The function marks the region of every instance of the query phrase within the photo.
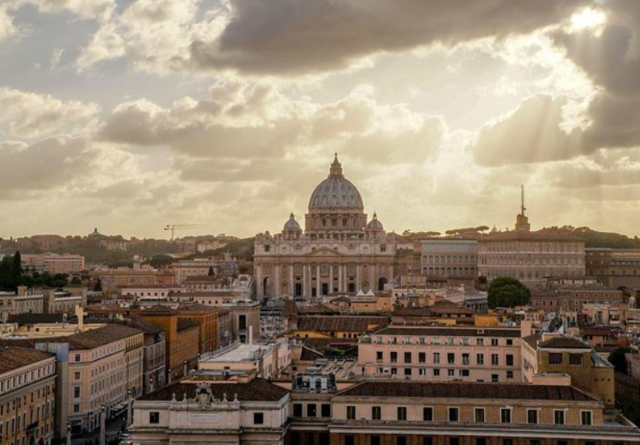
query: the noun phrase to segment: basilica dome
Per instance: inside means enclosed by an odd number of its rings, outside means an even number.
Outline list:
[[[295,217],[293,213],[290,214],[290,219],[286,222],[284,226],[284,230],[301,230],[299,223],[295,220]]]
[[[311,196],[309,204],[309,210],[316,209],[340,208],[351,209],[363,209],[364,207],[361,196],[355,185],[348,180],[343,176],[341,164],[340,164],[336,155],[330,169],[330,173],[327,179],[323,180],[315,189]]]

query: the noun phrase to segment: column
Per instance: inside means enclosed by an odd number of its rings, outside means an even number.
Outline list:
[[[344,292],[343,285],[343,270],[344,266],[343,264],[339,264],[338,267],[338,286],[339,292]]]
[[[273,277],[273,293],[272,297],[277,298],[280,296],[281,292],[281,264],[277,263],[273,266],[274,270]]]
[[[321,290],[321,286],[320,265],[318,264],[315,265],[316,271],[316,297],[320,296]]]
[[[329,265],[329,283],[330,281],[329,289],[329,293],[332,293],[334,288],[334,273],[333,275],[334,269],[334,265],[335,264],[331,263]]]
[[[289,270],[290,268],[289,288],[289,294],[290,296],[294,296],[295,291],[294,276],[294,263],[290,263]]]
[[[264,296],[263,293],[263,284],[262,280],[263,280],[262,266],[263,265],[260,264],[256,265],[256,277],[257,295],[260,299]]]
[[[305,297],[309,295],[308,279],[309,277],[307,264],[302,264],[302,270],[303,274],[302,279],[303,292],[303,297]]]
[[[356,280],[355,287],[356,287],[355,291],[357,292],[360,290],[361,286],[362,273],[362,269],[361,265],[357,264],[356,265]]]

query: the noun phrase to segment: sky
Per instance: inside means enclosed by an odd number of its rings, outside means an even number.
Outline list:
[[[264,0],[2,0],[0,10],[0,238],[50,233],[85,235],[97,227],[101,233],[168,239],[167,224],[193,224],[199,227],[178,235],[219,234],[250,236],[263,231],[279,232],[292,211],[302,221],[313,188],[326,177],[336,151],[346,176],[358,187],[369,215],[375,212],[387,231],[435,231],[474,226],[512,227],[520,205],[520,185],[526,186],[527,212],[533,228],[565,224],[638,235],[640,188],[640,2],[634,0]]]

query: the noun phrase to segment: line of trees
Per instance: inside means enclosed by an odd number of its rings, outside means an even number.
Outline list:
[[[6,256],[0,263],[0,291],[6,291],[15,292],[18,286],[23,285],[29,287],[61,287],[67,285],[69,277],[65,274],[51,274],[47,272],[39,273],[40,272],[27,273],[23,270],[21,262],[21,255],[18,250],[13,256]],[[77,278],[72,284],[80,284]]]

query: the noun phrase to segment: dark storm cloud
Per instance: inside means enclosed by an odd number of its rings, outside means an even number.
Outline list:
[[[596,33],[591,29],[573,33],[562,31],[551,33],[555,43],[566,52],[567,57],[581,69],[594,84],[598,91],[585,112],[591,124],[583,130],[577,129],[570,133],[563,132],[560,127],[563,120],[560,108],[566,103],[566,99],[544,100],[542,106],[536,106],[528,100],[522,103],[519,109],[506,119],[484,127],[473,150],[478,162],[489,165],[567,159],[583,154],[590,154],[599,149],[628,148],[640,146],[640,3],[636,0],[612,0],[604,3],[604,8],[607,13],[607,21],[601,33]],[[529,136],[531,141],[519,147],[509,136],[516,138],[520,134]],[[596,173],[588,173],[592,179],[596,177]],[[527,120],[533,124],[528,128]]]
[[[191,60],[200,69],[234,69],[248,73],[284,75],[291,76],[346,68],[359,59],[382,52],[395,52],[440,42],[449,45],[486,37],[500,38],[513,34],[526,34],[534,30],[561,21],[581,6],[589,4],[589,0],[474,0],[329,0],[230,0],[232,18],[220,37],[211,41],[197,40],[191,44]]]

